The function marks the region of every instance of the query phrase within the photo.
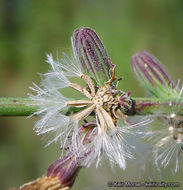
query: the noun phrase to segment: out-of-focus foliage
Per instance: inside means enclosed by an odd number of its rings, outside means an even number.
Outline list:
[[[130,0],[99,0],[84,0],[40,1],[6,0],[0,0],[0,96],[5,97],[25,97],[29,87],[33,81],[39,83],[40,80],[37,72],[45,73],[48,69],[48,64],[45,63],[45,53],[53,53],[59,57],[61,51],[70,52],[71,47],[70,38],[74,29],[83,26],[91,27],[96,30],[105,45],[112,60],[117,66],[117,72],[118,76],[124,76],[125,80],[120,83],[120,87],[125,90],[132,91],[132,95],[142,97],[143,93],[132,74],[130,67],[130,58],[136,52],[144,49],[152,53],[165,64],[166,68],[172,73],[174,79],[182,77],[183,71],[182,61],[183,59],[183,40],[182,36],[183,32],[183,1],[179,0],[155,0],[151,1],[143,0],[138,1]],[[0,118],[0,179],[1,189],[6,189],[11,186],[20,185],[45,173],[47,168],[59,155],[58,149],[54,146],[44,149],[42,144],[40,138],[35,135],[32,129],[36,118],[28,119],[19,117],[15,118],[9,118]],[[134,172],[138,169],[138,165],[134,163],[129,163],[125,172],[118,169],[112,174],[108,163],[103,164],[97,171],[94,167],[87,169],[83,169],[79,176],[73,189],[82,189],[87,186],[89,190],[97,187],[100,189],[107,189],[107,180],[131,181],[137,180],[138,172]],[[180,175],[175,175],[170,181],[181,181],[182,179]],[[151,168],[146,169],[151,173]]]

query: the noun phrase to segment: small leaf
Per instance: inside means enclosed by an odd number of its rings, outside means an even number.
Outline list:
[[[102,86],[110,79],[112,75],[111,70],[114,65],[112,63],[110,59],[107,54],[106,50],[101,41],[96,33],[96,32],[89,28],[80,28],[75,30],[73,35],[71,39],[75,58],[81,63],[81,66],[84,73],[90,76],[94,79],[98,86]]]

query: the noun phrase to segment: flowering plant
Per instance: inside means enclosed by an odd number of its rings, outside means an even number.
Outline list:
[[[126,159],[134,159],[133,153],[136,148],[126,139],[126,135],[136,135],[137,133],[148,138],[149,142],[153,139],[154,148],[153,152],[155,165],[159,168],[174,164],[174,172],[177,172],[179,167],[179,160],[182,159],[183,151],[183,136],[182,97],[183,89],[179,84],[179,80],[176,84],[171,78],[160,62],[150,54],[144,51],[138,53],[133,56],[131,60],[132,69],[136,77],[148,93],[148,97],[144,98],[132,98],[130,92],[125,92],[118,89],[118,84],[121,78],[117,78],[115,70],[117,66],[113,64],[96,32],[89,28],[80,28],[75,30],[71,38],[73,53],[72,58],[63,53],[63,58],[54,61],[52,54],[47,55],[47,61],[51,67],[49,72],[41,75],[42,79],[40,87],[35,84],[31,89],[34,93],[29,95],[29,99],[23,102],[20,98],[17,103],[22,104],[27,111],[27,115],[37,115],[42,118],[35,125],[34,129],[37,134],[47,136],[47,140],[46,147],[53,143],[59,143],[61,151],[61,158],[54,162],[48,169],[47,174],[42,181],[38,180],[41,185],[51,180],[53,189],[60,188],[71,187],[79,170],[83,167],[88,167],[95,162],[97,168],[100,163],[103,156],[106,155],[109,159],[111,165],[117,164],[121,169],[126,170]],[[76,97],[68,98],[63,95],[64,88],[70,88],[80,93],[82,97]],[[2,99],[3,107],[0,111],[1,115],[6,114],[7,105],[5,99]],[[134,122],[130,119],[135,115],[142,115],[149,116]],[[76,82],[71,82],[79,77],[86,85],[82,85]],[[158,120],[160,124],[154,127],[152,124],[154,120]],[[148,127],[148,131],[144,132],[142,127]],[[19,107],[15,106],[18,112]]]

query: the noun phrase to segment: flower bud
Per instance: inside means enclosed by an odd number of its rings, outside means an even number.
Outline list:
[[[77,164],[77,160],[76,160],[74,155],[70,152],[67,155],[60,159],[56,161],[48,168],[47,172],[47,176],[50,177],[55,177],[57,176],[60,181],[60,183],[66,187],[67,186],[71,187],[72,186],[79,171],[81,167],[80,168]]]
[[[145,51],[141,51],[133,56],[131,60],[131,63],[132,69],[140,83],[145,87],[150,94],[156,97],[161,97],[165,95],[166,97],[168,93],[168,90],[166,89],[172,90],[175,86],[174,82],[171,79],[169,75],[160,62],[154,56],[149,53]]]
[[[95,78],[96,82],[99,86],[103,86],[107,80],[108,81],[111,77],[111,72],[110,70],[113,65],[112,64],[110,59],[107,54],[106,50],[100,39],[96,33],[96,32],[89,28],[80,28],[75,30],[73,35],[71,39],[73,48],[74,55],[76,58],[81,64],[82,70],[83,68],[84,73],[90,75],[94,80]]]
[[[84,164],[86,158],[91,155],[91,150],[89,149],[84,148],[84,146],[88,143],[89,143],[94,139],[92,139],[95,134],[93,131],[95,128],[92,127],[93,123],[88,122],[86,126],[85,123],[78,131],[75,137],[76,138],[71,138],[76,140],[72,141],[71,145],[68,152],[64,157],[57,160],[48,168],[47,172],[47,176],[53,178],[58,177],[59,181],[60,179],[60,184],[65,187],[72,187],[73,184],[76,178],[79,171],[82,167]]]

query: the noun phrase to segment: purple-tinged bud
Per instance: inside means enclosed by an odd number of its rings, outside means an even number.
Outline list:
[[[74,31],[72,38],[72,44],[74,55],[79,62],[81,63],[82,69],[84,73],[90,75],[96,82],[99,86],[103,86],[111,77],[111,68],[114,66],[111,61],[107,54],[106,50],[100,39],[94,30],[93,30],[89,28],[79,28]]]
[[[82,165],[82,161],[84,161],[88,155],[89,157],[91,153],[91,149],[83,149],[82,151],[82,146],[85,146],[86,144],[91,142],[96,134],[97,133],[93,133],[95,130],[94,123],[90,122],[85,124],[79,129],[79,130],[76,136],[75,141],[76,142],[72,142],[69,150],[67,154],[62,158],[56,161],[51,165],[50,166],[47,171],[47,176],[53,178],[57,177],[60,181],[60,184],[65,187],[72,187],[73,184]],[[76,152],[75,149],[79,149]]]
[[[71,187],[72,186],[79,171],[81,167],[78,166],[77,161],[75,158],[75,157],[70,151],[67,155],[60,159],[56,161],[48,168],[47,172],[47,176],[50,177],[55,177],[57,176],[60,181],[61,184],[66,187],[67,186]]]
[[[163,89],[163,91],[167,88],[174,88],[175,86],[174,82],[171,79],[171,78],[163,66],[158,59],[157,59],[152,55],[149,53],[145,51],[141,51],[133,56],[131,60],[131,63],[132,69],[140,83],[147,89],[149,93],[155,96],[159,96],[161,92],[161,89]]]

